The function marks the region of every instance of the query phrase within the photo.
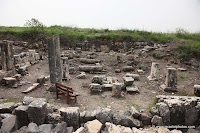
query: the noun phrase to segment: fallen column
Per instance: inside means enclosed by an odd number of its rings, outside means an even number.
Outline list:
[[[99,62],[99,60],[94,59],[80,58],[80,62],[82,63],[89,64],[94,64]]]
[[[103,66],[90,66],[87,65],[83,66],[79,66],[79,71],[90,72],[101,72],[103,70]]]

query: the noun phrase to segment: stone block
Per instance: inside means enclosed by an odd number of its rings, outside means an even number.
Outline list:
[[[200,85],[194,85],[194,94],[199,97],[200,97]]]
[[[42,75],[38,78],[37,79],[37,83],[39,83],[41,85],[45,83],[45,77],[46,76]]]
[[[16,115],[17,119],[17,127],[20,128],[24,126],[28,126],[29,122],[28,117],[28,106],[26,106],[20,105],[22,106],[17,106],[19,107],[15,108],[14,113]]]
[[[26,130],[26,133],[39,133],[39,128],[36,123],[29,123],[29,124]]]
[[[80,116],[79,107],[71,107],[63,108],[63,107],[58,110],[60,111],[62,118],[63,116],[63,120],[67,123],[68,126],[72,126],[75,128],[73,129],[78,129],[80,125],[79,122],[80,124]]]
[[[43,124],[39,126],[39,132],[42,133],[51,133],[51,131],[53,127],[53,125],[51,124]]]
[[[61,123],[62,119],[61,115],[57,113],[49,113],[46,118],[45,121],[45,122],[50,124],[54,124],[54,125],[58,123]]]
[[[58,123],[56,127],[52,130],[52,133],[65,133],[66,132],[67,124],[66,122],[60,122],[62,123]]]
[[[112,91],[113,87],[113,84],[103,84],[102,87],[103,91]]]
[[[113,86],[114,84],[112,91],[112,96],[118,98],[122,97],[121,96],[121,93],[123,84],[121,83],[114,83]]]
[[[127,72],[135,71],[133,70],[135,69],[131,66],[124,66],[123,68],[122,66],[122,71]]]
[[[134,86],[130,86],[126,87],[126,89],[127,93],[132,94],[139,93],[139,90],[137,86],[133,85]]]
[[[16,82],[17,81],[16,78],[10,77],[6,77],[2,79],[2,83],[7,86],[12,87]]]
[[[112,124],[112,119],[113,115],[111,109],[106,108],[102,108],[96,115],[96,119],[98,120],[103,124],[105,124],[107,122],[111,122]]]
[[[93,75],[92,82],[93,83],[97,83],[101,85],[102,85],[103,81],[107,80],[106,79],[105,75],[95,75],[94,77]]]
[[[79,66],[79,71],[90,72],[101,72],[103,70],[103,66],[89,66],[85,65],[83,66]]]
[[[16,106],[15,103],[11,102],[7,102],[9,103],[4,103],[0,104],[0,113],[12,113],[12,112]]]
[[[93,83],[89,85],[90,93],[93,94],[97,94],[102,93],[102,89],[101,85],[96,83]]]
[[[84,124],[85,129],[86,133],[100,133],[102,126],[103,126],[102,123],[97,120],[92,120],[94,121],[90,121]]]
[[[134,74],[128,73],[127,72],[126,77],[131,77],[135,80],[139,80],[140,75],[138,74]]]
[[[45,118],[47,114],[47,109],[46,105],[47,107],[46,99],[42,98],[38,98],[36,99],[28,105],[28,115],[29,121],[33,122],[39,125],[43,124],[45,120]]]
[[[124,83],[126,86],[131,86],[133,84],[134,80],[132,77],[123,77]]]
[[[0,131],[2,133],[8,133],[16,131],[17,127],[16,120],[16,116],[14,115],[11,116],[2,120],[2,125]]]

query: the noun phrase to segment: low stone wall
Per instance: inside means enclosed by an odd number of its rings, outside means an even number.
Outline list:
[[[138,110],[132,106],[129,110],[122,110],[120,111],[112,110],[108,108],[104,108],[91,111],[80,111],[79,107],[58,108],[54,106],[47,103],[46,99],[42,98],[24,97],[22,103],[14,104],[16,103],[6,103],[0,104],[0,132],[8,132],[19,131],[24,130],[24,132],[42,132],[46,131],[55,132],[63,132],[69,131],[69,133],[74,131],[77,133],[98,133],[103,131],[110,133],[135,133],[144,131],[149,133],[162,132],[166,132],[181,133],[181,131],[175,130],[171,131],[165,127],[176,126],[189,126],[192,128],[199,127],[199,112],[200,106],[199,97],[170,96],[161,96],[157,96],[158,102],[150,111],[142,110]],[[146,128],[153,125],[158,127],[156,128]]]

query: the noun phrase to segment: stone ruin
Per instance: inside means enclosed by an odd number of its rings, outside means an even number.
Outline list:
[[[122,110],[118,111],[107,108],[103,108],[95,110],[85,111],[80,111],[79,107],[63,107],[59,108],[55,106],[48,103],[46,99],[42,98],[24,97],[22,103],[6,103],[0,104],[0,132],[4,133],[9,132],[19,132],[36,133],[34,132],[48,133],[52,132],[55,133],[59,132],[76,133],[98,133],[102,132],[111,133],[136,133],[140,132],[157,133],[183,133],[179,130],[175,130],[175,127],[169,128],[171,124],[172,125],[176,126],[180,125],[180,129],[184,130],[184,126],[188,126],[192,129],[189,130],[197,132],[194,128],[200,124],[200,114],[200,97],[176,96],[171,96],[159,95],[156,97],[158,101],[155,107],[152,107],[150,111],[144,110],[139,110],[132,106],[127,110]],[[153,126],[158,128],[149,128],[149,126]],[[167,127],[170,129],[165,128]]]
[[[194,87],[194,94],[199,97],[200,97],[200,85],[195,84]]]
[[[39,53],[38,53],[34,50],[28,50],[28,52],[23,52],[17,55],[14,55],[14,62],[16,69],[17,73],[21,74],[23,77],[27,72],[27,70],[30,65],[33,65],[39,63],[39,62],[41,58]]]
[[[14,53],[13,48],[13,41],[9,41],[3,40],[5,41],[0,42],[1,54],[1,64],[2,70],[0,72],[0,77],[1,79],[6,76],[11,76],[15,74],[14,62],[13,53],[14,55],[13,51]]]
[[[109,77],[111,76],[106,77],[105,75],[97,75],[93,76],[91,85],[90,83],[89,85],[90,93],[93,94],[100,94],[105,91],[110,91],[112,92],[111,96],[114,97],[118,98],[122,97],[122,91],[125,91],[130,94],[139,93],[139,90],[137,86],[135,85],[134,84],[134,80],[139,80],[139,76],[140,75],[136,74],[127,73],[123,78],[124,83],[120,83],[116,77]]]
[[[159,76],[159,63],[152,62],[151,71],[150,75],[147,77],[149,80],[158,80]]]
[[[199,117],[200,119],[199,97],[171,96],[166,96],[160,95],[156,97],[158,102],[156,104],[150,111],[144,110],[138,110],[132,106],[129,110],[119,111],[113,110],[106,108],[90,111],[82,111],[77,107],[57,108],[47,103],[47,99],[39,98],[24,97],[23,102],[18,104],[12,103],[8,103],[0,104],[0,132],[11,132],[24,130],[24,132],[68,132],[83,133],[104,132],[113,133],[111,132],[128,133],[147,132],[151,133],[158,132],[174,132],[181,133],[181,131],[175,130],[170,131],[167,126],[174,125],[191,126],[191,128],[200,124]],[[70,78],[69,74],[74,72],[74,68],[69,67],[68,59],[76,56],[83,65],[77,66],[80,73],[77,78],[82,79],[86,79],[86,72],[100,74],[104,73],[104,66],[100,65],[100,61],[93,58],[94,55],[90,55],[86,58],[80,58],[81,51],[88,50],[93,47],[86,42],[82,45],[81,43],[80,48],[76,46],[76,52],[72,55],[60,54],[60,44],[59,37],[55,36],[48,40],[49,55],[50,80],[53,87],[55,82],[62,82],[62,80],[69,80]],[[27,70],[28,66],[39,62],[41,55],[34,50],[28,50],[28,52],[24,52],[17,55],[14,55],[12,46],[14,42],[10,41],[4,41],[0,43],[1,47],[1,56],[2,68],[1,72],[9,75],[3,75],[4,80],[4,84],[13,85],[10,81],[15,82],[18,80],[19,75],[14,75],[16,68],[18,74],[25,75]],[[138,74],[128,73],[122,78],[124,83],[120,83],[117,78],[103,75],[97,75],[93,77],[92,82],[89,86],[91,94],[99,94],[105,91],[112,91],[111,96],[118,98],[123,97],[123,91],[131,94],[134,93],[139,93],[139,88],[133,83],[141,77]],[[160,88],[165,91],[177,91],[177,72],[175,68],[167,68],[167,74],[165,82]],[[154,62],[153,61],[150,74],[148,77],[149,80],[159,80],[159,64]],[[48,77],[42,76],[37,79],[37,83],[35,83],[22,93],[27,93],[36,88],[40,85],[43,84]],[[142,52],[146,52],[156,48],[154,47],[145,47],[146,43],[144,42],[135,42],[135,48],[143,48]],[[135,70],[134,66],[128,65],[122,67],[120,71],[127,72],[131,72]],[[128,47],[127,43],[113,43],[121,46],[117,47],[120,49],[122,44],[124,50],[128,52]],[[194,85],[194,94],[197,96],[200,94],[200,89],[199,85]],[[102,51],[100,43],[96,43],[94,49],[98,52]],[[161,128],[146,128],[153,125],[158,127],[161,126]],[[118,57],[118,64],[123,60]],[[138,73],[143,73],[143,71],[139,69]],[[109,52],[112,47],[114,46],[109,46]],[[195,131],[195,129],[191,129],[191,131]]]
[[[13,46],[15,42],[14,41],[10,41],[4,40],[0,42],[1,54],[1,62],[2,70],[0,70],[0,82],[4,85],[11,87],[17,88],[21,83],[19,83],[21,78],[21,76],[23,76],[27,74],[28,67],[37,63],[41,60],[41,57],[39,53],[38,53],[34,50],[28,50],[27,52],[23,52],[19,54],[15,55]]]
[[[176,68],[167,68],[167,74],[165,82],[166,83],[160,86],[162,90],[163,89],[165,91],[177,91],[177,72]]]

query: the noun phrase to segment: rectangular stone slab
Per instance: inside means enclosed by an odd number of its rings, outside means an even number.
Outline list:
[[[35,83],[27,89],[21,92],[24,93],[28,93],[36,89],[37,89],[37,88],[39,85],[39,83]]]
[[[103,70],[103,66],[90,66],[87,65],[83,66],[79,66],[79,71],[90,72],[99,72]]]

